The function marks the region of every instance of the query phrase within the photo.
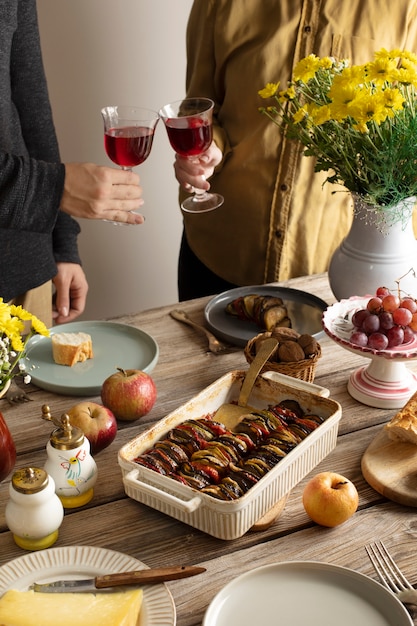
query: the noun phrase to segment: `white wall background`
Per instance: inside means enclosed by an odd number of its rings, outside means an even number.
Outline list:
[[[183,97],[185,88],[185,31],[192,0],[38,0],[38,11],[45,66],[56,127],[63,161],[85,161],[111,165],[103,149],[103,131],[100,109],[109,104],[130,104],[158,110],[165,103]],[[96,221],[80,220],[82,231],[79,242],[83,264],[90,286],[86,310],[81,319],[97,319],[125,314],[177,301],[177,259],[182,226],[181,214],[177,202],[178,189],[172,166],[174,155],[169,145],[163,125],[159,121],[151,154],[147,161],[136,169],[141,177],[145,202],[142,212],[146,218],[145,224],[137,227],[118,226]]]

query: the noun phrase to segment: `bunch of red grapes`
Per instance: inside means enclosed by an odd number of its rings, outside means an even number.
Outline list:
[[[410,342],[414,339],[417,332],[417,301],[410,296],[402,297],[393,293],[387,287],[378,287],[375,296],[370,298],[365,308],[355,312],[352,317],[354,328],[349,341],[358,346],[379,350],[390,349]]]

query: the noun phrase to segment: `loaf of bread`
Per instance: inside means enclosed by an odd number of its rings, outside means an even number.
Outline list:
[[[404,441],[417,445],[417,391],[405,405],[385,426],[385,428],[390,438],[395,441]]]
[[[93,358],[93,353],[92,340],[90,335],[84,332],[72,333],[62,332],[64,333],[56,333],[52,335],[52,344],[53,358],[56,364],[70,366],[70,367],[79,362],[83,362],[89,359]]]

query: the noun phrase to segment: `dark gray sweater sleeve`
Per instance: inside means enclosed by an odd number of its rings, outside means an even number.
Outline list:
[[[0,5],[0,296],[6,301],[44,283],[57,274],[56,261],[80,263],[77,248],[77,238],[80,228],[76,221],[59,210],[65,180],[65,166],[61,164],[42,61],[36,10],[36,0],[1,0]]]
[[[80,230],[78,223],[67,215],[59,211],[59,206],[64,184],[65,166],[61,163],[48,94],[46,80],[42,61],[35,0],[3,0],[0,4],[0,229],[25,232],[28,245],[36,245],[36,233],[51,236],[55,261],[80,262],[77,249],[77,236]],[[29,232],[35,234],[33,238],[28,237]]]

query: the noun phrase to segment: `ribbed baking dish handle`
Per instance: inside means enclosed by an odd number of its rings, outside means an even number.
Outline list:
[[[302,391],[306,391],[310,393],[314,393],[322,397],[328,398],[330,394],[329,389],[313,383],[299,379],[277,372],[268,370],[262,374],[263,377],[271,380],[277,383],[285,384],[298,389]]]
[[[137,480],[139,472],[137,469],[133,469],[124,476],[123,479],[124,484],[136,490],[139,490],[168,504],[189,513],[196,511],[202,502],[201,497],[195,496],[187,501],[186,501],[160,489],[161,488]]]

